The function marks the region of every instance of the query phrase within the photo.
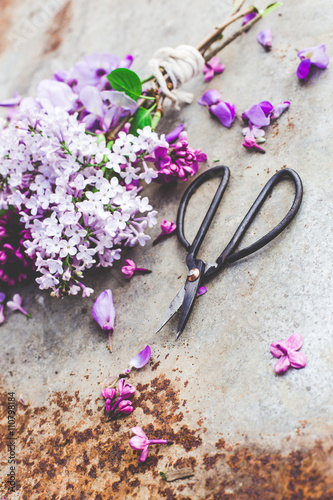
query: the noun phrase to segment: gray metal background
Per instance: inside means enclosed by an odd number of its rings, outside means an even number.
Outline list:
[[[332,471],[333,350],[332,341],[332,153],[332,68],[314,73],[305,84],[298,81],[295,73],[298,63],[297,50],[325,42],[329,56],[333,58],[332,11],[330,0],[285,0],[284,5],[221,53],[227,70],[208,84],[199,76],[186,87],[194,93],[194,104],[166,112],[158,129],[161,133],[184,121],[191,145],[208,153],[206,168],[216,165],[216,159],[231,168],[231,180],[223,202],[205,242],[202,255],[211,261],[218,255],[268,178],[284,165],[298,171],[304,183],[304,202],[293,224],[268,247],[228,269],[208,285],[209,292],[198,300],[180,341],[175,342],[176,321],[172,321],[156,336],[152,335],[163,313],[185,279],[184,251],[173,237],[155,247],[136,248],[123,255],[154,272],[125,281],[118,264],[112,270],[87,272],[86,282],[94,287],[97,294],[109,287],[113,290],[117,316],[112,355],[106,349],[107,337],[91,319],[92,299],[71,298],[53,299],[33,285],[18,288],[33,319],[7,311],[7,322],[0,327],[2,388],[3,392],[2,435],[7,435],[6,391],[14,391],[29,401],[29,406],[18,405],[17,424],[17,491],[10,499],[184,499],[329,499],[333,498]],[[14,91],[33,95],[39,80],[50,77],[55,69],[68,68],[85,55],[95,51],[138,55],[133,67],[142,77],[149,76],[145,64],[157,48],[185,43],[196,45],[230,13],[231,1],[120,1],[2,0],[0,27],[0,98],[10,97]],[[267,132],[266,155],[249,152],[242,147],[241,121],[238,117],[230,130],[225,129],[195,102],[209,88],[218,88],[224,99],[235,103],[239,113],[254,103],[268,99],[275,104],[290,99],[291,106]],[[139,389],[133,401],[136,410],[120,422],[105,424],[99,395],[104,377],[125,369],[128,360],[149,342],[153,359],[143,370],[133,373],[130,381]],[[283,376],[276,376],[269,346],[272,341],[286,338],[296,331],[302,334],[308,363],[304,370],[290,370]],[[263,234],[281,217],[291,203],[292,191],[286,184],[275,192],[250,232],[249,240]],[[180,183],[176,188],[155,185],[146,190],[161,219],[175,220],[178,202],[187,184]],[[140,465],[128,444],[133,425],[141,425],[151,438],[166,437],[174,440],[174,446],[152,447],[146,462]],[[214,185],[204,185],[189,208],[188,234],[193,236],[201,214],[213,195]],[[169,467],[193,466],[195,477],[165,484],[157,473]],[[273,50],[267,54],[255,39],[259,30],[270,27],[273,32]],[[7,474],[6,451],[2,442],[2,479]],[[154,239],[159,232],[157,226],[149,232]]]

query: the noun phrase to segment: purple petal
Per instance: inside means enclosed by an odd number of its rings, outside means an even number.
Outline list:
[[[79,96],[82,103],[88,112],[100,117],[104,117],[103,102],[99,90],[95,87],[90,85],[86,85],[81,91]]]
[[[261,106],[259,104],[255,104],[249,109],[245,112],[244,113],[251,122],[253,124],[258,127],[266,126],[270,124],[270,119],[265,113]]]
[[[5,293],[1,292],[0,293],[0,303],[4,301],[6,296]]]
[[[261,31],[257,34],[257,40],[263,47],[267,49],[271,49],[272,45],[272,33],[270,29],[266,29]]]
[[[288,349],[295,351],[299,350],[302,346],[303,344],[303,340],[302,336],[298,333],[294,333],[293,335],[289,337],[286,343]]]
[[[306,358],[304,354],[299,352],[290,352],[289,354],[289,358],[290,364],[291,366],[298,369],[306,366],[306,362],[307,362]]]
[[[270,116],[271,120],[276,119],[287,109],[289,108],[290,104],[290,102],[289,101],[285,101],[275,106]]]
[[[250,13],[245,15],[243,18],[242,26],[246,24],[250,21],[255,17],[256,17],[257,13],[256,12],[252,12]]]
[[[94,320],[98,323],[103,330],[108,330],[113,331],[116,313],[113,302],[112,293],[110,289],[107,289],[98,296],[93,306],[92,311],[92,316]]]
[[[286,350],[286,345],[283,341],[279,341],[277,342],[273,342],[270,346],[270,351],[273,356],[277,358],[282,357],[280,356],[285,354],[285,353],[283,349],[285,348]],[[281,348],[282,346],[282,350]]]
[[[274,369],[277,374],[279,374],[285,372],[289,368],[290,364],[288,356],[282,356],[277,362]]]
[[[148,362],[151,356],[151,349],[149,345],[147,345],[142,351],[132,358],[130,362],[129,361],[129,366],[132,367],[139,369],[146,365]]]
[[[326,46],[325,44],[321,44],[313,50],[313,54],[311,58],[311,63],[315,65],[317,67],[321,69],[325,69],[328,65],[329,63],[329,59],[326,53]]]
[[[211,89],[207,91],[203,94],[203,96],[199,99],[198,103],[202,105],[206,105],[210,106],[219,102],[222,100],[219,91],[215,89]]]
[[[306,79],[309,73],[311,63],[310,59],[303,59],[298,66],[296,74],[299,79]]]
[[[212,79],[215,75],[215,73],[213,69],[206,66],[205,65],[203,72],[205,76],[204,79],[207,83],[212,80]],[[200,101],[199,102],[201,105]]]
[[[19,105],[22,99],[23,98],[19,95],[16,96],[5,100],[3,100],[0,102],[0,106],[4,107],[8,107],[17,106]]]
[[[221,62],[218,56],[213,56],[206,65],[211,67],[214,71],[216,73],[222,73],[225,69],[225,67]]]
[[[207,288],[203,286],[202,286],[200,287],[199,288],[197,293],[197,297],[198,297],[206,293],[207,293]]]
[[[179,135],[184,129],[184,124],[181,124],[178,126],[165,136],[165,139],[169,144],[176,140],[179,136]]]
[[[215,115],[218,119],[225,127],[229,128],[233,122],[235,117],[235,107],[233,104],[226,102],[220,102],[217,104],[215,104],[210,107],[210,112]]]
[[[268,101],[262,101],[258,104],[266,116],[270,115],[270,114],[274,108],[274,106]]]
[[[37,90],[37,97],[41,99],[47,99],[51,103],[54,108],[58,106],[68,111],[72,109],[77,98],[77,96],[66,83],[61,82],[53,80],[42,80],[39,84]]]

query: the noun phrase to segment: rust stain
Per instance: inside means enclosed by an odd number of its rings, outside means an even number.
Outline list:
[[[16,3],[12,0],[0,0],[0,9],[1,13],[0,20],[0,53],[5,50],[7,42],[7,39],[6,34],[8,31],[11,25],[11,15],[10,8],[12,8],[14,3]]]
[[[105,424],[103,411],[98,411],[98,403],[90,398],[85,401],[80,394],[54,393],[42,407],[17,407],[17,490],[21,500],[76,500],[81,499],[104,500],[123,500],[127,498],[144,498],[175,500],[243,500],[263,498],[271,500],[296,499],[329,500],[333,499],[333,485],[331,479],[333,464],[333,442],[319,442],[311,449],[298,449],[286,455],[254,445],[245,446],[238,444],[232,446],[219,436],[212,451],[211,444],[203,442],[201,429],[192,429],[184,423],[181,404],[183,396],[176,382],[160,375],[147,384],[134,383],[138,390],[133,400],[136,410],[130,415],[118,421]],[[173,446],[161,445],[152,446],[145,463],[138,462],[139,453],[129,448],[130,428],[136,425],[142,426],[149,437],[170,439],[175,442]],[[174,468],[191,467],[195,472],[194,478],[182,478],[171,484],[165,483],[158,474],[167,467]],[[0,419],[0,435],[6,435],[6,393],[3,391]],[[4,439],[0,441],[2,476],[4,478],[7,466],[5,460],[6,452]],[[0,496],[7,494],[3,484],[0,488]],[[302,428],[306,427],[307,421],[300,421]]]
[[[48,31],[48,39],[46,43],[45,54],[55,51],[60,46],[63,41],[63,36],[69,26],[72,17],[71,0],[68,0],[66,4],[60,9],[53,19],[51,27]]]

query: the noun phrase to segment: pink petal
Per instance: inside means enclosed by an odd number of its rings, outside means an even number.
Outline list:
[[[133,450],[144,450],[147,445],[147,439],[144,439],[138,436],[134,436],[129,440],[129,444]]]
[[[289,337],[286,343],[288,349],[295,351],[299,350],[302,346],[303,344],[303,340],[302,336],[298,333],[294,333],[293,335]]]
[[[306,357],[303,353],[297,352],[291,352],[290,351],[289,356],[290,365],[295,368],[301,368],[305,367],[306,363],[307,362]]]
[[[288,356],[282,356],[277,362],[274,369],[277,374],[283,373],[284,372],[289,368],[290,364]]]
[[[147,437],[145,433],[141,427],[137,426],[131,429],[134,435],[135,433],[136,435],[141,437],[147,439]]]
[[[147,459],[148,453],[148,445],[142,452],[139,458],[140,463],[141,462],[143,462]]]
[[[278,358],[285,354],[284,353],[283,350],[280,349],[280,346],[285,347],[285,343],[283,341],[279,341],[277,342],[273,342],[270,346],[270,351],[273,356],[277,358]]]
[[[151,350],[149,345],[147,345],[145,349],[144,349],[139,353],[135,356],[133,357],[129,363],[129,366],[132,367],[139,369],[146,365],[148,362],[151,356]]]

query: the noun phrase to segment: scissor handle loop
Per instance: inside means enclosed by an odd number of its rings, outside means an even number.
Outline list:
[[[234,262],[251,254],[266,245],[279,235],[291,222],[300,208],[303,192],[302,182],[299,176],[294,170],[286,168],[277,172],[267,183],[262,190],[243,220],[229,243],[216,262],[217,266],[208,271],[205,275],[206,277],[217,272],[220,268],[226,264]],[[249,246],[236,252],[233,251],[237,248],[250,225],[266,199],[270,194],[273,188],[286,177],[289,177],[294,183],[296,190],[294,200],[290,209],[284,218],[269,232],[264,236]]]
[[[200,247],[216,212],[228,183],[230,175],[230,171],[228,167],[224,166],[217,166],[204,172],[194,180],[184,193],[181,199],[177,215],[177,235],[180,242],[185,248],[188,253],[187,261],[189,268],[193,267],[195,258]],[[193,241],[191,245],[184,235],[184,223],[186,208],[191,197],[198,188],[204,183],[210,179],[218,176],[223,176],[209,208]]]

